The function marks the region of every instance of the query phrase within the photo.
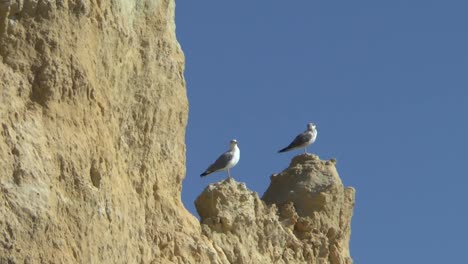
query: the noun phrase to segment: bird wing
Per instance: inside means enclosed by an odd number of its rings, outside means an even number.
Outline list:
[[[290,144],[287,148],[290,148],[299,147],[306,143],[310,141],[312,137],[312,134],[307,131],[298,135]]]
[[[232,159],[233,157],[233,153],[229,151],[224,153],[220,156],[219,156],[217,160],[211,165],[209,167],[206,171],[212,172],[220,170],[225,168]]]

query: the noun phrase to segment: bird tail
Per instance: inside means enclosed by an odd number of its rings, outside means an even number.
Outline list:
[[[286,151],[290,150],[289,147],[286,147],[278,151],[278,153],[286,152]]]
[[[210,171],[206,171],[204,172],[199,176],[202,177],[206,176],[211,173]]]

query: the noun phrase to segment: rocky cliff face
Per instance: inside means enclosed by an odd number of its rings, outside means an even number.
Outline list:
[[[255,194],[233,181],[226,181],[208,188],[197,201],[203,224],[185,210],[180,199],[182,181],[185,175],[185,146],[184,141],[188,107],[183,76],[184,57],[175,37],[174,0],[96,0],[0,0],[0,263],[247,263],[302,262],[311,260],[317,263],[348,263],[347,240],[349,236],[349,222],[352,205],[352,191],[344,191],[336,179],[331,189],[321,189],[312,183],[300,193],[325,199],[308,208],[306,199],[299,196],[275,195],[276,191],[267,191],[264,204]],[[313,175],[312,171],[321,171],[318,159],[311,163],[306,156],[292,167],[308,168],[296,175]],[[273,178],[271,190],[279,190],[273,184],[285,177],[280,175]],[[291,191],[300,190],[291,177]],[[240,225],[244,227],[244,234],[239,231]],[[211,193],[210,204],[206,197]]]

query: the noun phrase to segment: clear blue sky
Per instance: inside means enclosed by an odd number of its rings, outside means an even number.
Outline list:
[[[269,183],[269,176],[286,168],[291,158],[300,152],[277,153],[311,122],[316,123],[319,131],[317,141],[309,150],[324,159],[337,158],[337,167],[345,185],[355,187],[357,191],[355,212],[352,223],[351,254],[357,264],[432,263],[465,263],[468,259],[468,171],[467,167],[468,125],[468,0],[447,0],[337,1],[311,0],[293,1],[180,1],[176,8],[177,35],[186,56],[186,78],[190,107],[187,134],[187,173],[183,188],[182,198],[187,208],[196,215],[193,200],[209,184],[226,178],[225,173],[216,173],[204,178],[198,176],[217,156],[227,149],[230,138],[237,138],[241,152],[240,163],[231,171],[234,177],[262,195]]]

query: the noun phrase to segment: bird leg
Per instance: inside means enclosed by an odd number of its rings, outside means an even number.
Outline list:
[[[229,167],[227,170],[228,178],[231,178]]]
[[[305,147],[304,150],[304,154],[307,154],[307,147]]]

